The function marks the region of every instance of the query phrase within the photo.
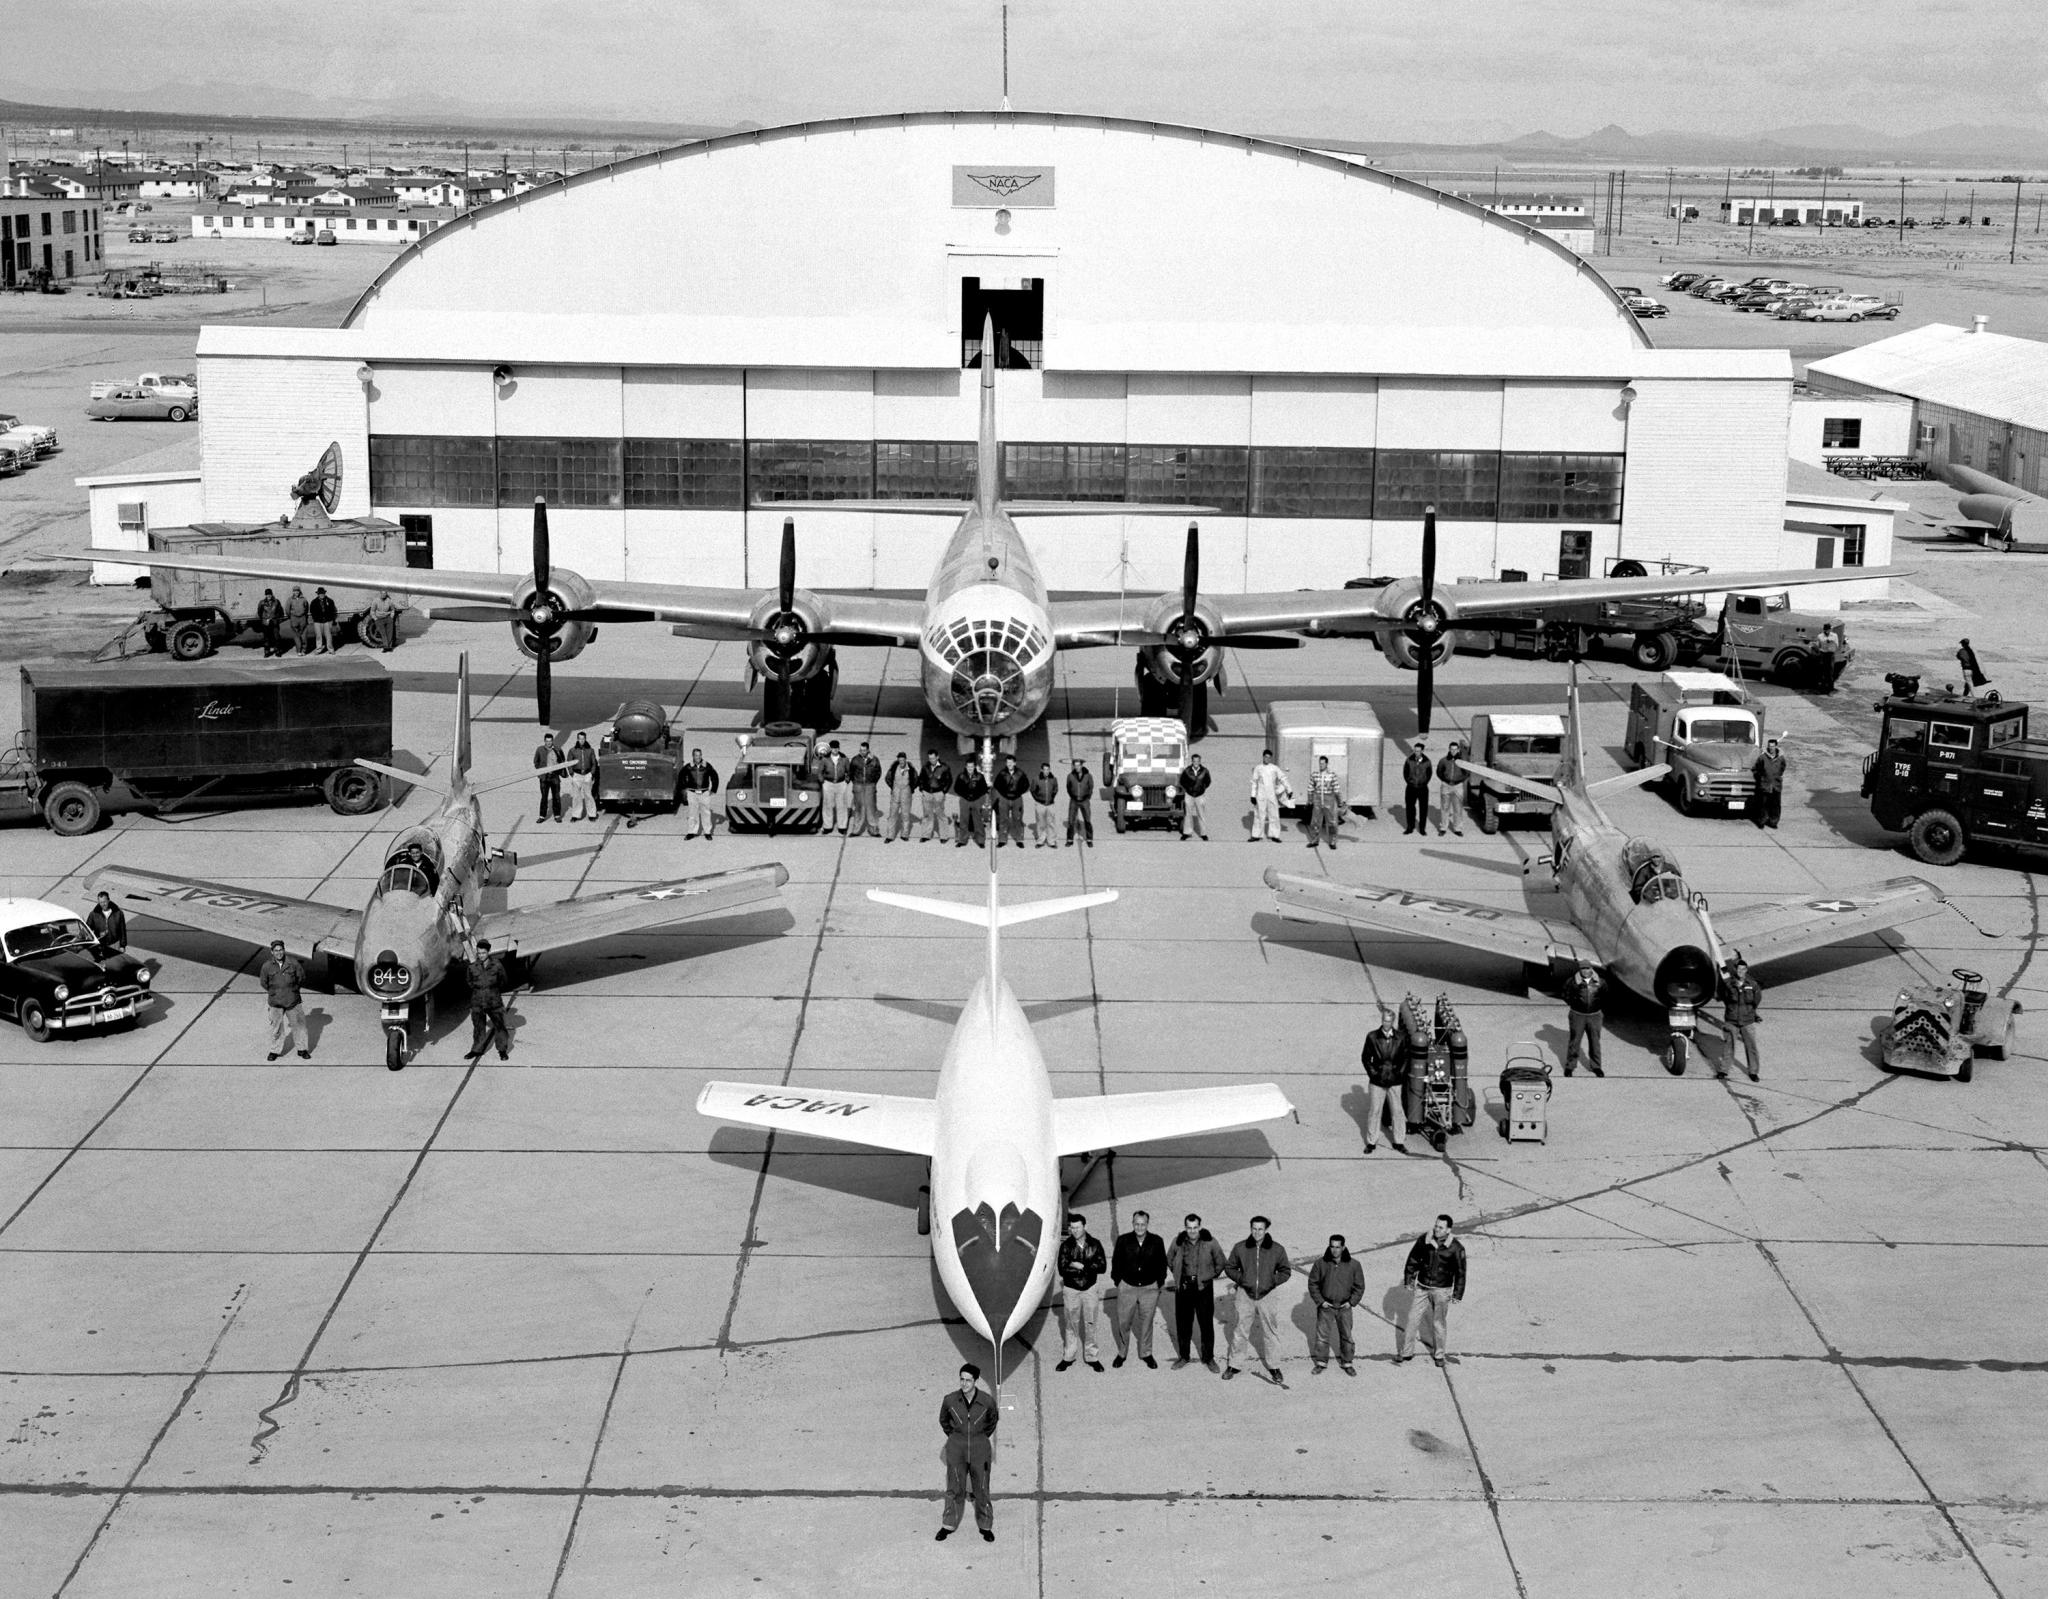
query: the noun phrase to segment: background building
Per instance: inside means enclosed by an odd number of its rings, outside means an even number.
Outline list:
[[[204,515],[210,520],[267,518],[331,439],[346,457],[343,512],[401,519],[438,565],[525,570],[533,497],[549,499],[556,561],[602,577],[728,584],[770,581],[782,517],[797,515],[805,584],[921,589],[950,527],[942,518],[803,508],[805,500],[952,496],[968,483],[982,318],[993,316],[1007,361],[999,397],[1010,493],[1102,500],[1104,514],[1034,524],[1031,543],[1055,590],[1104,592],[1177,583],[1183,532],[1176,519],[1119,515],[1122,499],[1203,503],[1204,585],[1275,590],[1416,569],[1424,505],[1439,508],[1444,576],[1598,575],[1619,555],[1766,568],[1813,544],[1784,529],[1790,362],[1784,350],[1659,350],[1594,271],[1558,243],[1500,214],[1355,162],[1240,136],[1088,116],[967,113],[854,118],[693,143],[585,173],[459,218],[398,258],[337,329],[219,326],[201,332]]]
[[[27,282],[38,270],[63,281],[95,270],[104,257],[98,204],[58,198],[0,198],[0,289]]]
[[[1951,462],[1991,474],[2035,494],[2043,491],[2043,455],[2048,452],[2048,343],[1990,333],[1982,316],[1969,329],[1947,324],[1928,324],[1810,364],[1807,385],[1816,394],[1904,397],[1912,402],[1913,452],[1938,465]]]
[[[1828,225],[1861,225],[1864,204],[1860,199],[1834,195],[1825,199],[1753,195],[1730,197],[1719,202],[1720,220],[1737,226],[1812,225],[1824,222]]]

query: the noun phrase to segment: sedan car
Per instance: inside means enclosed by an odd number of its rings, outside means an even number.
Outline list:
[[[55,430],[46,426],[21,423],[13,417],[0,415],[0,442],[22,456],[24,466],[55,453],[58,447],[58,439]]]
[[[88,401],[87,416],[94,420],[134,419],[186,421],[196,412],[197,400],[175,392],[167,394],[128,386],[110,388],[104,395]]]
[[[0,1016],[15,1020],[31,1041],[46,1042],[52,1035],[133,1019],[149,1001],[150,973],[134,956],[102,948],[84,922],[63,906],[27,899],[0,899]]]
[[[1623,301],[1637,319],[1652,319],[1668,316],[1668,307],[1653,298],[1641,295],[1626,296]]]
[[[1761,310],[1783,297],[1780,292],[1767,289],[1759,289],[1735,297],[1731,302],[1736,310],[1748,312]]]

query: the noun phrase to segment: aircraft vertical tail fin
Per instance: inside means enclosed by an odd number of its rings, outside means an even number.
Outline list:
[[[992,315],[985,314],[981,343],[980,368],[980,403],[975,500],[976,509],[985,513],[992,512],[1000,495],[1001,447],[996,434],[995,388],[996,342]]]
[[[471,718],[467,651],[458,655],[454,737],[451,749],[451,773],[450,792],[457,795],[465,792],[472,761]]]
[[[1560,791],[1584,790],[1586,783],[1586,761],[1576,665],[1576,661],[1571,666],[1567,692],[1566,731],[1563,754],[1556,785]]]

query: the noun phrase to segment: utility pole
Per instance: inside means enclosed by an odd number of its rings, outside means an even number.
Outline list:
[[[1823,165],[1822,174],[1822,187],[1818,225],[1824,230],[1827,225],[1828,170]]]
[[[1675,169],[1667,166],[1667,216],[1675,217],[1676,213],[1673,208],[1673,194],[1675,182]]]
[[[1614,231],[1618,234],[1625,231],[1625,208],[1627,171],[1624,167],[1619,174],[1619,193],[1616,207],[1615,218],[1616,226]]]
[[[1906,218],[1906,208],[1905,179],[1902,175],[1899,182],[1900,191],[1899,198],[1899,212],[1897,222],[1897,235],[1899,243],[1903,245],[1903,235]]]
[[[1751,218],[1748,230],[1746,245],[1746,255],[1753,255],[1756,220],[1760,208],[1756,204],[1752,195],[1750,208]]]
[[[2011,245],[2009,253],[2009,262],[2016,265],[2017,253],[2017,242],[2021,204],[2021,181],[2016,177],[2014,189],[2015,200],[2014,207]]]
[[[1973,183],[1968,190],[1967,213],[1970,223],[1974,224],[1977,218],[1975,203],[1975,187]]]
[[[1724,198],[1722,210],[1724,214],[1724,222],[1733,224],[1733,217],[1731,208],[1732,190],[1732,165],[1727,169],[1724,181]]]

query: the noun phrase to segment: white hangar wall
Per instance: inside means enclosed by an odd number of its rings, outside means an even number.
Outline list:
[[[562,483],[595,451],[599,487],[549,495],[556,559],[596,576],[718,584],[768,582],[783,516],[798,518],[804,583],[920,590],[950,526],[943,518],[741,504],[763,492],[758,453],[874,451],[887,441],[971,441],[978,374],[962,370],[962,278],[1043,283],[1042,369],[998,374],[1000,431],[1019,450],[1057,446],[1073,459],[1166,444],[1225,461],[1252,489],[1202,520],[1206,584],[1281,589],[1415,568],[1421,495],[1385,492],[1401,463],[1474,461],[1498,475],[1547,455],[1617,478],[1600,517],[1499,497],[1439,511],[1445,575],[1556,574],[1571,533],[1594,574],[1614,555],[1669,556],[1725,568],[1776,564],[1781,546],[1791,367],[1784,351],[1657,351],[1600,279],[1567,251],[1473,206],[1341,161],[1227,136],[1088,118],[966,115],[863,119],[693,145],[588,174],[479,212],[401,255],[340,330],[206,328],[201,341],[208,516],[274,516],[289,482],[332,436],[343,441],[353,508],[431,518],[436,565],[524,571],[529,559],[533,452],[559,448]],[[1179,579],[1179,520],[1105,515],[1036,522],[1028,535],[1055,590],[1168,587]],[[1342,452],[1368,479],[1359,494],[1281,507],[1258,489],[1262,466],[1308,451]],[[639,489],[634,450],[652,440],[727,463],[716,494]],[[1055,203],[954,205],[955,169],[1036,170]],[[392,456],[445,448],[484,463],[413,471],[393,469]]]

